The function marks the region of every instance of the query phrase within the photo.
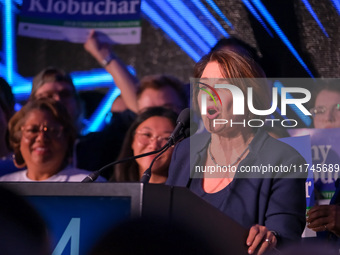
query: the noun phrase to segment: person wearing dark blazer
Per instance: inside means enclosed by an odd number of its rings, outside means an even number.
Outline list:
[[[304,158],[292,147],[269,136],[265,131],[244,124],[253,119],[263,119],[265,118],[254,114],[248,109],[241,115],[234,114],[234,99],[230,90],[223,88],[213,88],[214,84],[231,84],[237,87],[245,96],[249,87],[253,89],[253,103],[255,109],[269,109],[269,97],[266,84],[262,83],[265,79],[264,73],[254,60],[249,57],[225,49],[214,51],[203,57],[195,66],[194,77],[199,79],[195,80],[193,86],[193,105],[196,110],[201,108],[201,117],[207,132],[203,134],[193,136],[177,145],[174,150],[169,170],[169,174],[166,185],[185,186],[243,226],[249,229],[249,234],[245,242],[248,246],[248,254],[262,254],[290,241],[296,241],[300,239],[305,225],[305,176],[289,172],[290,167],[299,167],[305,164]],[[207,99],[204,104],[202,99],[204,93],[217,96],[219,100]],[[265,166],[272,171],[264,174]],[[202,113],[202,108],[206,106],[206,112]]]

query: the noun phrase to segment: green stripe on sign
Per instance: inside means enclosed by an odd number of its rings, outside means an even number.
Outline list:
[[[333,197],[334,193],[334,191],[323,191],[322,193],[321,191],[322,198],[325,199],[331,199]]]
[[[122,28],[139,27],[141,26],[141,22],[139,21],[127,21],[107,22],[92,22],[72,21],[65,21],[63,25],[63,26],[70,27],[89,28]]]
[[[63,20],[47,19],[35,17],[25,17],[21,16],[20,18],[20,22],[32,23],[33,24],[49,25],[62,26],[65,21]]]
[[[38,18],[26,17],[21,17],[19,22],[24,22],[28,23],[45,25],[56,26],[72,27],[87,28],[119,28],[140,27],[141,25],[141,21],[139,20],[121,21],[110,21],[106,22],[100,21],[95,21],[91,22],[85,21],[67,21],[63,20],[47,19]]]

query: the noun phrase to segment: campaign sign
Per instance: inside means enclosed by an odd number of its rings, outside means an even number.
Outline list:
[[[306,162],[306,167],[301,168],[298,170],[304,171],[308,170],[308,173],[307,178],[305,183],[306,201],[306,211],[308,211],[315,204],[314,185],[313,173],[310,169],[312,165],[312,157],[310,149],[311,147],[311,140],[309,135],[304,135],[306,136],[293,137],[289,137],[278,139],[290,145],[298,151],[304,158]],[[302,237],[314,237],[316,236],[316,232],[312,231],[311,229],[307,228],[307,224],[302,235]]]
[[[105,39],[107,43],[128,44],[140,44],[141,34],[140,0],[24,0],[21,11],[18,32],[19,35],[38,38],[56,40],[63,40],[78,43],[85,43],[90,30],[93,29],[106,35]]]
[[[334,193],[335,189],[335,181],[339,178],[340,164],[340,128],[331,128],[329,129],[292,129],[288,131],[292,136],[311,135],[311,141],[312,163],[310,170],[314,173],[314,178],[315,198],[318,200],[331,199]]]

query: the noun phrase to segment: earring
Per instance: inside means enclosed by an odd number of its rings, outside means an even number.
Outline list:
[[[15,166],[16,167],[20,169],[25,167],[26,165],[25,161],[22,159],[23,162],[24,163],[19,164],[18,162],[17,164],[16,156],[14,153],[12,156],[13,162]],[[21,156],[20,154],[21,159],[22,157]]]

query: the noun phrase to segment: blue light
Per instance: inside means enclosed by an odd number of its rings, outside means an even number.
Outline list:
[[[219,8],[214,2],[215,1],[210,0],[206,0],[206,1],[214,10],[228,25],[230,27],[234,30],[233,26],[229,20],[228,20]]]
[[[92,77],[95,73],[98,77],[94,80],[97,81],[97,86],[95,87],[98,87],[98,82],[100,82],[100,81],[105,82],[109,81],[110,82],[110,86],[113,86],[108,92],[97,108],[95,112],[92,114],[87,126],[82,132],[84,135],[90,132],[93,132],[100,131],[105,124],[106,123],[105,119],[107,115],[108,112],[110,112],[112,104],[116,98],[120,95],[120,90],[116,87],[112,78],[110,74],[110,79],[105,75],[107,74],[105,70],[96,70],[94,73],[92,70]],[[135,69],[131,66],[127,66],[128,71],[133,75],[135,75],[136,74]],[[79,84],[75,85],[79,87]],[[100,76],[99,74],[101,74],[101,78]]]
[[[22,107],[23,106],[18,103],[15,103],[14,108],[15,112],[19,111]]]
[[[330,37],[329,36],[322,24],[318,18],[316,14],[312,8],[309,2],[307,1],[309,0],[302,0],[302,1],[307,9],[313,17],[323,32],[326,36],[326,37]]]
[[[14,42],[13,37],[14,39],[13,26],[14,28],[13,22],[12,5],[12,1],[10,0],[5,0],[4,17],[4,43],[5,53],[6,75],[6,79],[8,83],[12,85],[13,83],[13,75],[14,65],[13,61],[14,59],[14,55],[13,46]]]
[[[13,0],[13,2],[21,6],[23,2],[23,0]],[[5,0],[0,0],[0,3],[3,3],[3,5]]]
[[[12,91],[15,96],[15,98],[20,100],[22,99],[26,99],[29,95],[31,91],[31,81],[22,77],[18,74],[15,72],[13,72],[13,78]],[[4,65],[0,64],[0,74],[5,74],[7,70],[7,67]],[[6,79],[5,75],[4,78]]]
[[[98,70],[94,70],[85,72],[75,72],[71,74],[72,79],[77,89],[89,89],[89,87],[99,87],[101,83],[102,84],[105,83],[114,84],[112,76],[105,70],[103,69],[96,69]]]
[[[196,32],[196,33],[200,34],[203,39],[208,43],[210,48],[212,47],[216,44],[217,40],[215,36],[208,30],[206,26],[204,26],[200,20],[195,16],[191,10],[180,1],[176,1],[170,0],[168,1],[171,5],[188,23]],[[174,21],[177,22],[177,20]],[[206,51],[207,52],[210,50]]]
[[[339,15],[340,15],[340,1],[338,0],[331,0]]]
[[[191,0],[191,1],[202,13],[219,31],[224,37],[229,38],[229,35],[216,19],[213,16],[207,9],[200,1],[201,0]]]
[[[157,1],[153,1],[165,14],[165,16],[172,20],[176,25],[179,29],[181,29],[186,36],[195,44],[196,44],[198,48],[202,50],[205,54],[209,52],[210,48],[209,47],[198,35],[183,19],[184,17],[182,13],[183,18],[178,15],[168,4],[168,3],[162,0],[155,0]]]
[[[102,87],[111,87],[115,85],[113,81],[112,76],[103,69],[94,69],[94,70],[82,72],[75,72],[70,74],[72,78],[75,86],[77,90],[81,90],[97,88]],[[17,99],[25,99],[30,95],[32,86],[32,79],[23,79],[19,74],[14,73],[14,82],[12,87],[12,91],[15,95]],[[0,64],[0,73],[5,68]],[[131,70],[131,68],[128,69]]]
[[[17,96],[21,97],[25,96],[29,96],[31,92],[31,88],[32,88],[31,82],[27,81],[25,82],[19,83],[18,85],[14,86],[12,86],[12,90],[13,94],[17,97]]]
[[[89,71],[80,71],[71,73],[72,79],[77,90],[87,90],[102,87],[110,87],[114,86],[114,82],[112,77],[106,70],[102,69],[94,69]],[[13,94],[15,94],[16,98],[24,99],[29,96],[31,92],[32,82],[32,78],[25,79],[15,72],[13,73],[14,79],[12,89]],[[127,66],[127,67],[132,75],[135,75],[135,71],[132,66]],[[5,67],[0,64],[0,73],[3,73],[5,71]]]
[[[191,46],[181,37],[178,34],[169,24],[167,24],[161,16],[145,1],[142,1],[141,6],[142,11],[156,24],[178,44],[196,63],[201,57],[197,52],[193,50]]]
[[[288,118],[287,120],[287,117],[283,115],[282,115],[281,111],[277,106],[276,111],[283,119],[284,119],[289,123],[287,124],[291,124],[291,120],[290,122]],[[272,116],[272,119],[274,119],[274,116]]]
[[[98,88],[99,87],[111,87],[111,88],[96,110],[92,115],[89,121],[88,127],[84,129],[83,134],[98,131],[104,123],[104,120],[107,113],[110,110],[112,103],[115,99],[120,93],[119,89],[115,87],[114,82],[111,75],[103,69],[95,69],[95,70],[83,72],[75,72],[70,74],[72,78],[75,86],[77,90]],[[32,79],[27,80],[23,78],[19,75],[15,73],[15,86],[12,86],[12,91],[16,99],[20,99],[24,100],[28,98],[31,92],[32,84]],[[133,74],[136,72],[132,67],[128,66],[129,72]],[[0,63],[0,71],[5,69]],[[16,109],[20,109],[20,105],[16,105]]]
[[[252,0],[253,3],[260,12],[275,31],[277,34],[295,57],[311,77],[314,78],[313,74],[311,72],[307,66],[297,52],[293,46],[285,35],[269,12],[267,11],[265,7],[261,2],[260,0]]]
[[[82,131],[82,134],[85,135],[89,133],[90,132],[95,132],[100,130],[101,126],[105,124],[105,118],[107,113],[110,112],[111,106],[114,100],[120,95],[120,90],[116,87],[112,87],[109,91],[95,111],[92,115],[89,121],[90,122],[89,126]]]
[[[273,37],[273,34],[272,33],[263,20],[260,16],[255,9],[248,0],[243,0],[243,2],[248,9],[259,22],[264,28],[271,37]]]
[[[298,116],[304,123],[308,128],[311,124],[311,122],[312,122],[310,117],[302,113],[300,109],[295,105],[289,104],[290,107]],[[278,92],[281,96],[281,88],[285,87],[283,85],[280,81],[275,81],[273,85],[273,86],[278,88]],[[289,99],[293,99],[293,97],[288,93],[286,93],[286,98]]]

